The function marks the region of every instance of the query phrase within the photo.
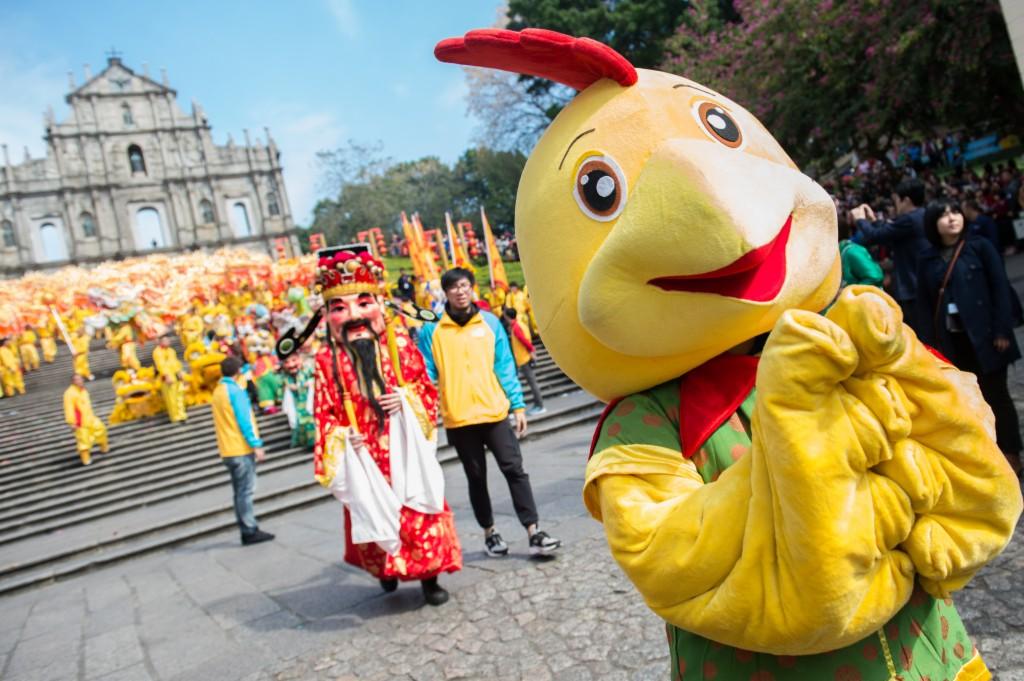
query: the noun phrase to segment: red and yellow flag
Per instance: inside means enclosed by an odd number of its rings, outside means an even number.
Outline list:
[[[408,255],[411,260],[414,273],[418,280],[424,280],[425,272],[423,261],[423,253],[413,225],[408,219],[404,211],[400,213],[403,231],[406,240],[408,251]]]
[[[499,289],[504,291],[508,291],[508,279],[505,270],[504,265],[497,247],[494,236],[488,221],[483,207],[481,207],[482,230],[485,237],[488,266],[492,291]]]
[[[412,230],[417,242],[417,244],[423,269],[423,281],[432,282],[439,286],[440,275],[435,258],[435,254],[432,249],[428,246],[424,230],[417,213],[412,215]]]
[[[465,248],[460,237],[460,233],[453,224],[450,213],[446,212],[445,219],[450,248],[451,261],[453,267],[460,267],[473,271],[473,265],[469,258]]]

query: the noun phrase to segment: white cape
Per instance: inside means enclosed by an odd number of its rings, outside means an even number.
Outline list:
[[[365,447],[354,450],[351,444],[351,439],[346,437],[342,461],[330,485],[331,493],[349,509],[351,523],[351,540],[354,544],[375,543],[389,555],[397,554],[401,544],[399,537],[401,503],[388,484],[385,478]]]
[[[403,389],[397,390],[402,399],[402,410],[390,416],[390,452],[391,486],[396,496],[407,507],[426,514],[436,514],[444,511],[444,475],[437,458],[437,448],[436,439],[427,439]]]
[[[403,390],[399,389],[402,400],[402,410],[390,416],[389,436],[391,481],[390,485],[365,447],[354,450],[350,438],[344,437],[344,453],[328,489],[349,509],[351,523],[351,539],[354,544],[375,543],[388,554],[395,555],[399,548],[400,512],[403,505],[420,512],[434,514],[444,511],[444,475],[436,456],[436,441],[426,438]]]

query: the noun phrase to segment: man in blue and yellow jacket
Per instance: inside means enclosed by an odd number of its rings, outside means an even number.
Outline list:
[[[259,529],[253,507],[253,499],[256,482],[256,463],[264,461],[265,454],[253,413],[251,401],[247,393],[234,379],[242,366],[236,357],[229,357],[221,362],[222,378],[212,395],[212,410],[217,442],[222,460],[230,472],[234,496],[234,507],[243,546],[272,540],[275,536]]]
[[[508,546],[496,530],[486,480],[485,446],[492,452],[508,484],[517,516],[528,532],[531,554],[548,554],[558,549],[562,543],[537,527],[538,516],[528,475],[524,472],[518,438],[525,434],[527,426],[522,390],[507,334],[496,316],[477,307],[473,300],[475,278],[471,270],[456,268],[445,273],[441,282],[447,301],[444,314],[439,322],[426,324],[419,335],[419,343],[429,375],[439,384],[442,416],[448,440],[455,448],[468,478],[470,500],[477,521],[484,530],[487,553],[492,556],[507,555]],[[516,426],[514,433],[508,421],[510,408],[514,415]]]

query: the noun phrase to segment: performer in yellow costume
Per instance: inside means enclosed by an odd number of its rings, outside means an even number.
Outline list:
[[[113,349],[119,349],[120,353],[120,361],[122,368],[138,370],[141,368],[141,363],[137,356],[137,345],[135,341],[135,332],[130,324],[123,324],[117,330],[113,332],[107,346]]]
[[[89,465],[91,461],[91,448],[98,444],[102,453],[108,453],[109,449],[106,426],[94,415],[89,394],[84,384],[84,379],[81,374],[76,373],[72,379],[72,385],[64,392],[63,403],[66,423],[72,427],[75,433],[77,448],[83,465]]]
[[[554,119],[525,165],[517,193],[516,233],[542,336],[554,360],[580,387],[610,403],[598,424],[584,478],[583,499],[590,514],[603,524],[611,554],[650,608],[664,620],[673,680],[735,680],[981,681],[992,677],[956,611],[952,598],[1009,543],[1023,507],[1019,483],[995,441],[994,420],[974,378],[932,354],[905,324],[897,303],[874,286],[841,286],[835,202],[798,168],[751,112],[711,88],[676,75],[639,69],[601,42],[537,29],[485,29],[441,42],[434,52],[443,60],[546,77],[581,91]]]
[[[188,347],[194,343],[201,341],[204,328],[203,318],[196,314],[188,314],[182,320],[180,326],[180,337],[183,347]]]
[[[538,334],[537,325],[534,316],[528,293],[525,289],[520,289],[516,282],[510,282],[508,291],[503,302],[503,307],[514,308],[517,312],[517,319],[526,326],[528,331],[532,334]]]
[[[94,376],[91,372],[89,362],[89,353],[90,337],[84,330],[72,338],[73,364],[74,372],[78,375],[89,380],[93,380]]]
[[[12,397],[15,393],[25,394],[22,370],[12,344],[8,338],[2,338],[0,342],[0,380],[5,397]]]
[[[37,336],[31,327],[27,327],[21,335],[19,339],[19,349],[23,370],[25,372],[37,370],[40,366],[40,361],[39,354],[35,346]]]
[[[53,363],[56,357],[58,349],[55,337],[55,331],[53,322],[49,322],[38,329],[38,334],[44,362]]]
[[[185,377],[182,364],[177,357],[176,352],[171,346],[171,335],[165,335],[160,338],[159,345],[153,352],[153,361],[161,381],[161,392],[169,418],[173,422],[181,422],[187,420],[187,414],[185,406]]]

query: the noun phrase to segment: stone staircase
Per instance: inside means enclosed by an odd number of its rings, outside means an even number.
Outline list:
[[[94,453],[92,465],[83,468],[75,450],[73,434],[64,423],[61,397],[72,375],[71,356],[63,346],[55,361],[26,376],[27,395],[0,399],[0,594],[8,593],[233,527],[235,523],[227,476],[217,452],[210,407],[191,407],[187,423],[171,424],[165,415],[109,427],[111,451],[106,455]],[[261,520],[323,500],[328,493],[312,479],[311,451],[290,447],[290,434],[284,414],[256,417],[269,455],[260,468],[255,507]],[[531,419],[529,439],[595,419],[602,405],[580,390],[556,367],[540,344],[536,372],[549,413]],[[89,358],[96,380],[87,384],[96,414],[106,422],[115,400],[110,378],[119,367],[117,354],[96,342]],[[440,430],[439,460],[446,462],[456,458]],[[152,343],[138,352],[143,364],[151,364]],[[532,396],[524,383],[528,405]]]

